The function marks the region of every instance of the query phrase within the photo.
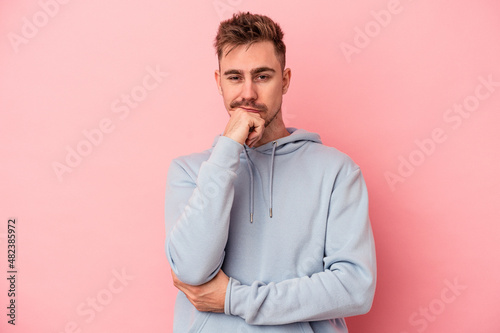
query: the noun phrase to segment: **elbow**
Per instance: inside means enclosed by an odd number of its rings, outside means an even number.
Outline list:
[[[183,283],[190,285],[195,286],[201,285],[211,280],[214,275],[209,274],[204,270],[200,267],[193,267],[189,265],[184,265],[175,261],[169,256],[169,263],[173,274],[175,274],[176,278]]]
[[[368,313],[371,309],[373,303],[374,295],[373,293],[372,295],[368,295],[365,297],[364,298],[362,303],[357,304],[357,311],[356,315],[362,315]]]
[[[178,279],[182,282],[186,284],[188,284],[192,286],[198,286],[203,284],[209,281],[211,281],[205,277],[199,276],[195,274],[188,274],[178,273],[180,274],[176,274]]]
[[[375,293],[376,285],[376,281],[375,276],[364,283],[363,286],[355,296],[353,299],[354,315],[362,315],[368,313],[371,309],[373,302]]]
[[[190,263],[195,263],[195,260],[184,260],[180,258],[173,253],[175,251],[170,251],[170,248],[167,246],[166,250],[169,263],[173,273],[179,281],[186,284],[196,286],[201,285],[211,280],[218,272],[221,266],[221,263],[214,271],[213,267],[211,270],[208,266],[197,264],[187,264]]]
[[[180,281],[186,284],[194,286],[198,286],[206,283],[212,280],[216,276],[220,269],[219,266],[215,271],[211,272],[198,268],[200,267],[195,267],[190,269],[184,268],[186,269],[180,269],[179,270],[177,266],[177,272],[172,267],[172,269],[177,276]]]

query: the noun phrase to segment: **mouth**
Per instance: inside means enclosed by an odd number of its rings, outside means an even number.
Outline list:
[[[248,112],[258,113],[262,111],[259,110],[246,107],[241,107],[239,108],[243,109]]]

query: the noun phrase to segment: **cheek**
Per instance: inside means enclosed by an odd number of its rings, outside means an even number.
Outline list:
[[[278,105],[281,103],[282,97],[282,87],[277,85],[270,87],[272,89],[267,89],[266,94],[265,92],[266,103],[271,105]]]
[[[234,94],[231,90],[226,87],[221,87],[221,94],[223,98],[224,102],[224,104],[228,105],[235,99],[235,95]]]

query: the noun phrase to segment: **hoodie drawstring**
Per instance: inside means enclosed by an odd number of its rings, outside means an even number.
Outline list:
[[[273,147],[271,157],[270,176],[269,195],[270,205],[269,203],[270,208],[269,215],[271,219],[272,217],[272,203],[273,193],[273,183],[274,167],[275,149],[276,151],[277,142],[275,141],[272,142]]]
[[[253,203],[254,195],[254,190],[253,186],[254,186],[253,176],[253,172],[251,167],[251,163],[252,163],[248,155],[248,153],[245,146],[244,150],[247,161],[248,171],[249,169],[250,181],[250,223],[253,223],[254,201]]]
[[[272,219],[273,195],[273,187],[274,165],[275,153],[277,145],[277,141],[272,141],[272,149],[270,167],[270,171],[269,194],[269,215]],[[245,156],[247,160],[247,164],[250,178],[250,223],[253,223],[254,205],[254,181],[253,176],[252,163],[249,157],[246,147],[244,149]]]

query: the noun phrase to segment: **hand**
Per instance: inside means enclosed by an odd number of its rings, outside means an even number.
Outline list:
[[[225,300],[226,289],[229,282],[229,277],[220,269],[216,276],[210,281],[204,284],[197,286],[188,285],[179,280],[173,271],[171,271],[174,286],[184,293],[188,299],[195,307],[198,311],[207,312],[214,312],[223,313]]]
[[[259,113],[255,113],[246,111],[243,109],[239,108],[234,111],[229,111],[230,119],[227,124],[223,135],[232,139],[238,142],[242,145],[246,143],[250,148],[261,139],[264,132],[265,122]]]

